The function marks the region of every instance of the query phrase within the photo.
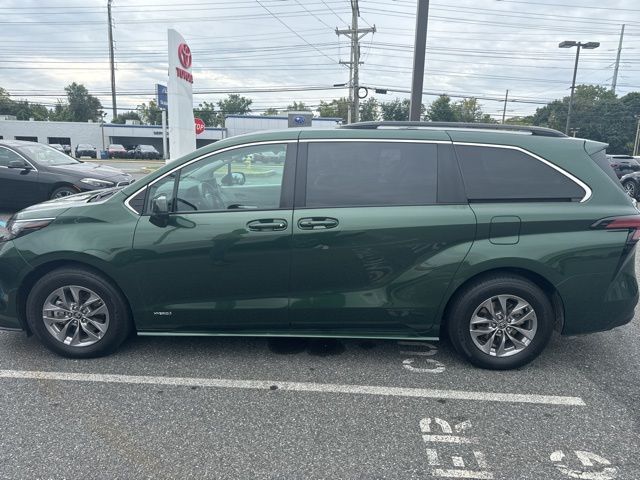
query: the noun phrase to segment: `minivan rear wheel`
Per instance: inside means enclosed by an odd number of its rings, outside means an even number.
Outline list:
[[[544,291],[534,283],[520,276],[504,274],[485,277],[466,286],[456,295],[448,315],[448,332],[455,349],[473,364],[482,368],[495,369],[510,369],[520,367],[530,362],[540,354],[551,338],[555,316],[553,306]]]
[[[127,337],[131,329],[131,321],[127,305],[121,293],[107,280],[93,271],[80,268],[61,268],[44,275],[34,286],[27,299],[27,321],[31,330],[47,348],[61,355],[74,358],[86,358],[106,355],[114,351]]]

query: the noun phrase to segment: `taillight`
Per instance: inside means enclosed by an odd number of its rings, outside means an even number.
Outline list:
[[[629,235],[626,242],[631,243],[636,243],[640,238],[640,215],[627,215],[629,216],[610,217],[599,220],[590,227],[596,229],[617,230],[629,230]]]

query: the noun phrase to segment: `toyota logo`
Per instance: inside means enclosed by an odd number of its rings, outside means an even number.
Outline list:
[[[190,49],[188,45],[182,42],[178,47],[178,57],[180,62],[184,68],[190,68],[192,63],[192,58]]]

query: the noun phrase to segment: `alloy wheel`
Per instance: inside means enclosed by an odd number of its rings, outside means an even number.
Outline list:
[[[48,332],[56,339],[67,346],[84,347],[94,344],[102,339],[106,333],[109,326],[109,311],[103,299],[93,291],[81,286],[70,285],[58,288],[47,297],[42,308],[42,318]]]
[[[635,190],[636,190],[635,186],[633,182],[629,181],[624,184],[624,188],[626,192],[630,197],[635,198],[635,194],[636,194]]]
[[[532,306],[526,300],[514,295],[496,295],[482,302],[475,310],[470,320],[469,331],[474,344],[485,354],[497,357],[508,357],[519,353],[527,348],[535,337],[538,323],[536,314]]]

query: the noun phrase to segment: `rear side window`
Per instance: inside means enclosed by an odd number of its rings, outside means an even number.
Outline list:
[[[501,201],[552,200],[563,201],[580,200],[585,196],[585,190],[568,177],[537,159],[521,151],[507,148],[456,145],[455,149],[459,159],[468,199],[472,201]]]
[[[306,187],[306,207],[384,206],[405,205],[422,205],[435,203],[437,196],[437,146],[433,144],[390,142],[311,142],[308,146],[308,153]]]

